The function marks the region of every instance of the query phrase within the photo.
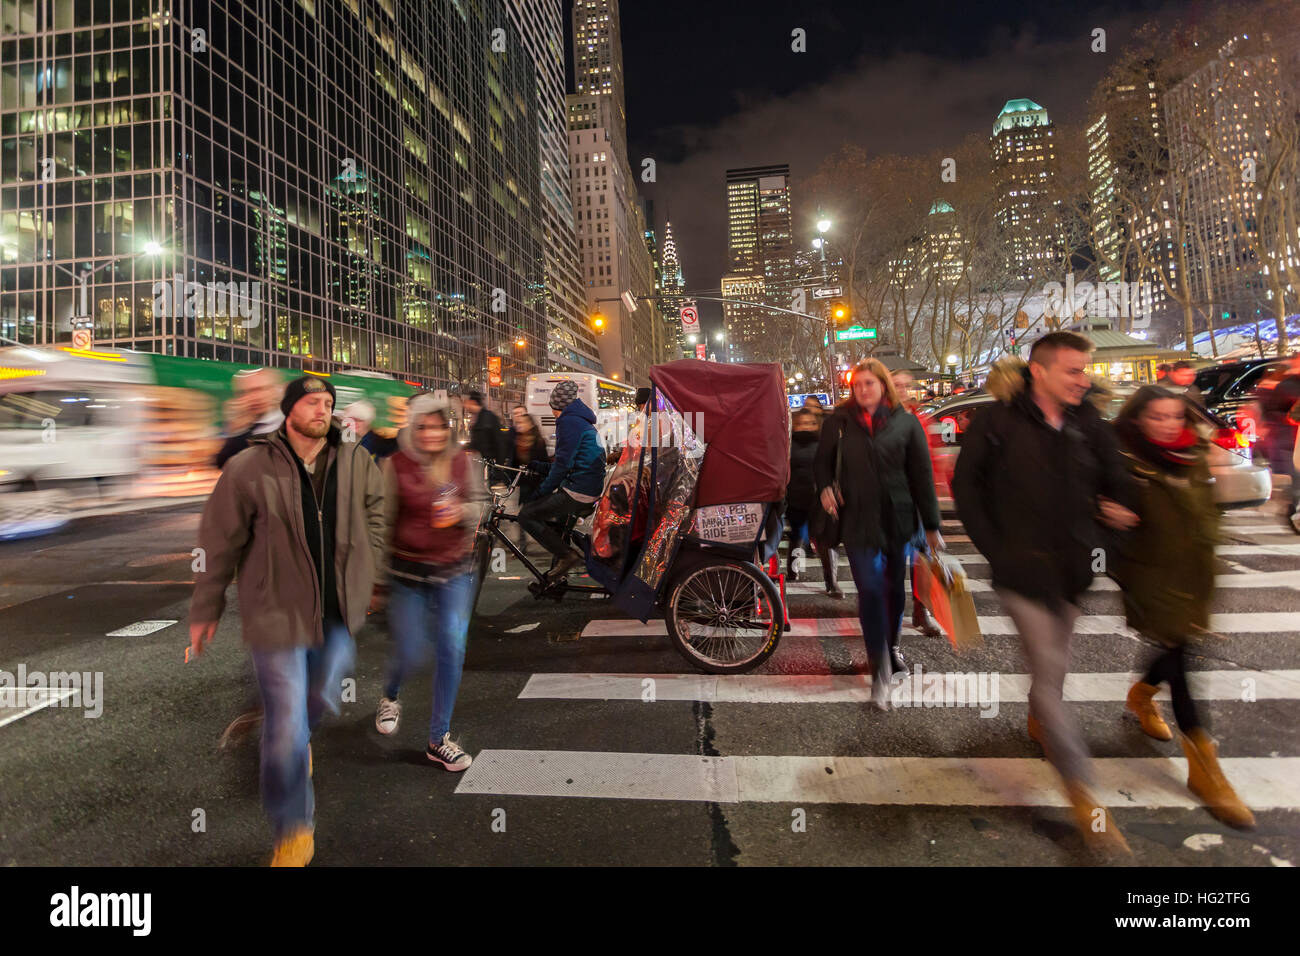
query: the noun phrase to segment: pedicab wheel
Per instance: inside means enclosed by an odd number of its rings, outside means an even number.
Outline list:
[[[476,609],[488,569],[491,551],[491,536],[480,532],[476,537],[473,549],[472,565],[472,572],[474,576],[472,587],[472,598],[470,612],[473,613]]]
[[[751,563],[722,559],[707,558],[686,564],[671,580],[665,606],[667,631],[677,650],[696,668],[708,673],[724,674],[745,672],[759,665],[773,653],[782,632],[784,615],[778,590],[770,578]]]

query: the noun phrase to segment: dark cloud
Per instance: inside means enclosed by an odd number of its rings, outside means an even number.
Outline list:
[[[774,19],[765,11],[758,26],[782,32],[783,46],[738,61],[736,50],[693,56],[713,38],[743,41],[754,24],[729,31],[725,16],[710,27],[700,20],[671,57],[660,44],[655,73],[647,76],[644,50],[626,56],[632,167],[647,155],[657,159],[657,183],[640,185],[643,194],[654,200],[658,219],[670,216],[689,289],[715,289],[726,267],[725,170],[730,167],[785,162],[791,165],[797,229],[815,212],[800,206],[799,184],[843,143],[859,144],[871,154],[921,154],[958,144],[973,132],[989,135],[998,112],[1008,99],[1027,97],[1043,105],[1056,123],[1080,125],[1091,89],[1137,27],[1151,18],[1173,21],[1187,5],[1171,3],[1160,9],[1081,12],[1077,4],[1035,4],[1035,16],[971,24],[961,16],[928,20],[915,4],[900,4],[931,33],[919,33],[914,21],[891,46],[879,31],[852,36],[843,31],[819,35],[815,27],[808,27],[808,53],[790,53],[787,23],[801,19],[796,11]],[[1106,28],[1109,54],[1090,52],[1092,29]],[[624,3],[624,50],[635,49],[631,34],[643,12],[630,19]],[[682,76],[664,77],[663,69],[684,70],[689,63],[690,96],[682,91]],[[654,99],[632,89],[649,82],[661,95]],[[817,52],[823,40],[836,51],[833,57]],[[687,97],[669,102],[670,93]],[[721,314],[705,307],[704,316]]]

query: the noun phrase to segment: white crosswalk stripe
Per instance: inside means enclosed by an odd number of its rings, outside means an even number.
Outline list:
[[[607,700],[645,701],[648,687],[656,700],[781,704],[862,703],[870,700],[871,678],[867,675],[744,675],[547,673],[532,675],[519,695],[520,699]],[[1252,699],[1300,700],[1300,670],[1255,671],[1245,670],[1195,671],[1188,682],[1194,699],[1240,701],[1247,691]],[[1067,676],[1063,696],[1070,701],[1123,701],[1138,673],[1075,673]],[[929,672],[914,668],[915,681],[909,677],[900,683],[897,699],[904,704],[916,699],[927,677],[939,682],[938,687],[959,685],[969,690],[971,674]],[[1031,675],[1019,673],[998,674],[997,703],[1027,703]],[[1156,700],[1169,699],[1168,689],[1163,687]]]
[[[1297,612],[1235,612],[1210,615],[1210,631],[1221,634],[1248,634],[1290,632],[1297,628]],[[667,636],[666,622],[661,619],[644,622],[624,619],[591,620],[582,631],[582,638],[637,637]],[[816,618],[792,618],[786,637],[841,637],[862,636],[861,626],[858,617],[820,617]],[[1075,635],[1099,635],[1128,633],[1123,615],[1084,614],[1079,617],[1075,626]],[[983,636],[1013,636],[1018,634],[1010,617],[998,615],[978,615],[977,620]]]
[[[1046,761],[1032,758],[778,756],[706,756],[641,753],[508,750],[485,750],[476,755],[455,793],[715,802],[728,804],[754,802],[966,806],[1067,806],[1055,775]],[[1183,785],[1187,773],[1185,760],[1174,758],[1110,758],[1093,760],[1097,799],[1112,806],[1191,809],[1199,806]],[[1300,808],[1300,758],[1245,758],[1223,758],[1220,763],[1244,802],[1257,810]]]

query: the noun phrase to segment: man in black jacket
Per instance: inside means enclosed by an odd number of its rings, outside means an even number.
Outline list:
[[[471,417],[469,447],[476,452],[486,461],[500,462],[503,457],[503,436],[500,420],[493,412],[483,406],[483,396],[478,390],[469,391],[464,400],[464,407]]]
[[[1053,332],[1035,342],[1023,373],[1009,377],[1011,395],[979,413],[964,437],[952,484],[959,515],[973,542],[990,562],[994,589],[1020,634],[1031,671],[1029,731],[1062,777],[1084,839],[1097,850],[1129,853],[1125,840],[1107,810],[1093,798],[1090,759],[1082,734],[1061,700],[1074,624],[1081,611],[1077,602],[1105,561],[1097,521],[1119,530],[1136,526],[1135,493],[1113,434],[1093,405],[1083,400],[1091,384],[1088,373],[1092,342],[1072,332]]]

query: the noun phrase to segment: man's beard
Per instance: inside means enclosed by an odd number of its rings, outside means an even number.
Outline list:
[[[294,423],[292,427],[300,434],[307,438],[320,439],[327,435],[329,428],[329,421],[322,423],[307,422],[302,424]]]

